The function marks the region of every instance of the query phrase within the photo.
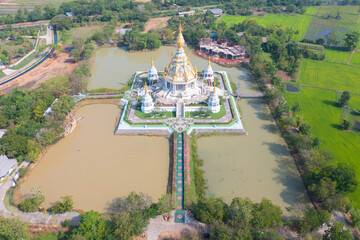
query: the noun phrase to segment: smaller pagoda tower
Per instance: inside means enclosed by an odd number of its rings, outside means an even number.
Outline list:
[[[203,80],[210,81],[211,83],[214,82],[214,73],[212,69],[210,60],[210,56],[209,55],[208,65],[204,72],[203,76]]]
[[[214,80],[214,87],[213,91],[210,95],[208,103],[208,109],[213,113],[218,113],[220,110],[220,101],[218,95],[216,93],[216,83]]]
[[[154,107],[153,101],[152,98],[148,92],[148,90],[146,80],[145,82],[145,93],[143,97],[141,107],[141,111],[145,113],[149,113],[153,111]]]
[[[159,80],[157,69],[155,68],[153,60],[153,57],[151,57],[151,66],[148,72],[148,78],[150,85],[154,84],[155,83]]]

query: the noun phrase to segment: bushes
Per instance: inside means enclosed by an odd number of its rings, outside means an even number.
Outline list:
[[[197,154],[196,137],[194,135],[190,140],[191,150],[192,148],[191,155],[191,162],[192,160],[194,165],[195,179],[194,178],[196,191],[197,196],[201,199],[204,198],[205,194],[206,186],[206,180],[204,176],[204,172],[202,169],[203,164],[203,160],[199,158],[199,156]]]
[[[65,197],[61,197],[62,201],[57,203],[50,208],[50,210],[51,212],[56,214],[57,213],[61,213],[71,211],[73,207],[73,201],[71,196],[63,196]]]
[[[25,212],[34,212],[38,210],[38,209],[45,200],[45,198],[43,192],[39,189],[41,188],[33,188],[31,191],[31,197],[28,198],[22,201],[20,205],[20,209]]]

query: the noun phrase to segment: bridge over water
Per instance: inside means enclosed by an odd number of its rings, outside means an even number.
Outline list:
[[[244,98],[260,98],[264,97],[264,94],[262,93],[240,93],[239,95],[237,94],[233,94],[231,95],[235,97],[235,98],[239,97]]]
[[[176,181],[175,185],[176,189],[176,204],[175,219],[174,219],[176,223],[184,223],[185,221],[184,204],[184,144],[183,133],[174,133],[177,134],[176,149]]]

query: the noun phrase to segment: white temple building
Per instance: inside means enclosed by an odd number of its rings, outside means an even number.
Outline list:
[[[218,96],[216,92],[216,84],[214,81],[214,87],[213,91],[210,95],[208,103],[208,109],[213,113],[218,113],[220,110],[220,101]]]
[[[182,34],[182,28],[180,23],[179,28],[179,32],[176,43],[178,47],[176,52],[167,68],[165,68],[164,75],[164,85],[163,89],[169,92],[169,96],[171,97],[188,99],[195,95],[200,93],[200,89],[198,87],[196,82],[198,78],[198,75],[196,67],[194,69],[183,48],[185,41]]]
[[[210,81],[212,84],[214,81],[214,73],[212,68],[211,66],[210,57],[209,55],[208,65],[204,72],[203,76],[203,80],[208,81]]]
[[[148,76],[149,84],[151,85],[157,82],[159,79],[157,70],[154,65],[153,59],[151,56],[151,66],[148,72]]]
[[[145,113],[149,113],[152,112],[154,108],[154,104],[152,98],[148,92],[147,84],[145,80],[145,93],[143,97],[141,107],[141,111]]]

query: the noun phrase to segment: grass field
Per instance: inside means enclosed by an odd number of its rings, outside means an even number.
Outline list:
[[[360,66],[360,52],[355,52],[351,60],[350,64]]]
[[[63,2],[69,2],[73,0],[40,0],[42,1],[36,0],[11,0],[7,2],[10,3],[15,3],[21,5],[49,5],[58,6]]]
[[[351,98],[349,102],[349,106],[355,109],[360,110],[360,95],[353,95],[355,94],[351,95]]]
[[[333,31],[337,31],[337,40],[340,41],[345,37],[345,33],[349,31],[354,31],[358,30],[358,26],[357,22],[358,16],[358,6],[322,6],[318,8],[316,16],[312,20],[306,35],[305,38],[308,39],[315,40],[320,37],[326,38],[324,37]],[[340,12],[341,19],[337,19],[333,18]],[[331,14],[331,18],[327,17]]]
[[[299,81],[300,84],[310,85],[314,86],[327,88],[334,89],[341,91],[348,91],[353,92],[360,93],[360,68],[343,64],[333,63],[308,59],[304,59],[301,69]]]
[[[360,183],[360,163],[359,159],[360,153],[360,133],[344,132],[341,128],[341,120],[342,108],[337,105],[336,92],[322,89],[302,87],[302,93],[286,93],[284,97],[291,107],[296,100],[300,103],[301,109],[300,114],[304,116],[304,121],[308,123],[312,128],[313,134],[321,139],[322,143],[322,148],[327,149],[334,155],[337,162],[344,162],[350,164],[357,173],[358,180]],[[356,192],[350,195],[350,197],[359,208],[360,206],[360,187]],[[357,95],[353,100],[358,101]]]
[[[94,32],[98,30],[102,30],[104,25],[94,25],[90,26],[78,27],[74,28],[70,29],[71,30],[61,32],[60,36],[60,40],[63,44],[67,45],[71,45],[74,38],[79,37],[85,38],[84,39],[84,40],[88,37],[90,37]]]
[[[240,23],[247,19],[251,19],[256,20],[259,24],[263,26],[278,25],[285,28],[287,27],[296,30],[300,33],[294,38],[297,40],[301,40],[305,34],[312,19],[316,11],[317,7],[308,7],[306,12],[303,14],[297,14],[291,15],[285,14],[281,15],[277,14],[267,14],[264,16],[237,16],[227,15],[222,18],[221,21],[226,23],[227,25],[236,24]]]
[[[325,54],[326,60],[333,62],[343,63],[347,63],[351,55],[351,52],[338,50],[329,48],[325,48]]]

